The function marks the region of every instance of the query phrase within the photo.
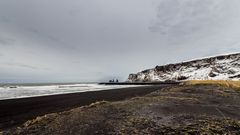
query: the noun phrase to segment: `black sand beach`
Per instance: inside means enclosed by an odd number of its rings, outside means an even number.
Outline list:
[[[50,113],[60,112],[81,106],[90,104],[94,102],[103,100],[110,101],[116,101],[125,99],[137,96],[142,96],[165,87],[177,85],[175,84],[164,84],[162,85],[146,86],[127,88],[108,90],[88,92],[68,94],[46,96],[27,98],[16,99],[4,100],[0,100],[0,130],[10,128],[18,125],[30,119],[32,119],[38,116],[44,115]]]
[[[1,132],[5,135],[104,135],[120,135],[124,134],[137,135],[190,135],[213,135],[217,134],[236,135],[240,135],[240,90],[214,85],[179,85],[177,86],[168,87],[162,86],[153,86],[137,88],[128,88],[126,89],[109,91],[110,93],[97,92],[93,95],[100,97],[105,98],[105,95],[111,96],[110,100],[122,99],[126,98],[130,95],[134,96],[137,93],[127,94],[130,91],[144,91],[138,94],[148,93],[150,91],[154,91],[148,94],[119,101],[101,101],[92,103],[89,105],[73,108],[73,109],[61,112],[48,114],[31,119],[30,119],[23,124],[17,127],[8,129]]]

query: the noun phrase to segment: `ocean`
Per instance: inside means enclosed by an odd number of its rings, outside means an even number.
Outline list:
[[[21,98],[32,97],[48,95],[53,95],[71,93],[75,93],[91,91],[96,91],[114,89],[118,88],[137,87],[133,85],[100,85],[97,83],[55,83],[53,84],[0,84],[0,100],[10,99]]]

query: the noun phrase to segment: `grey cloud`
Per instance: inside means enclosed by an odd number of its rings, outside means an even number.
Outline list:
[[[51,70],[48,68],[46,68],[34,66],[22,63],[5,63],[3,64],[11,67],[16,67],[25,68],[33,70],[36,70],[38,71],[41,70],[39,71],[44,70]]]
[[[41,38],[50,40],[51,41],[61,45],[67,45],[59,39],[53,36],[47,34],[39,31],[39,30],[32,28],[28,28],[27,31],[29,31],[34,34]]]
[[[11,22],[11,19],[8,17],[4,16],[0,16],[0,22],[7,23]]]
[[[13,44],[17,41],[15,39],[9,38],[1,38],[0,36],[0,47],[2,44],[2,46],[15,45]]]
[[[211,55],[217,55],[223,53],[240,51],[240,30],[238,29],[240,22],[240,4],[239,0],[141,0],[93,0],[89,1],[83,0],[50,0],[41,0],[36,1],[28,0],[6,0],[0,2],[0,53],[5,55],[0,60],[3,69],[3,62],[8,67],[0,71],[2,78],[12,76],[14,80],[21,80],[24,75],[31,77],[34,73],[37,77],[33,81],[41,80],[58,81],[95,81],[111,79],[117,77],[123,80],[130,73],[135,72],[158,65],[181,61]]]
[[[37,29],[33,28],[25,28],[26,31],[31,33],[35,35],[37,39],[38,38],[42,39],[48,43],[48,45],[43,45],[46,46],[51,46],[55,47],[53,46],[57,47],[58,51],[60,49],[61,51],[61,49],[74,51],[78,48],[76,47],[71,45],[62,40],[63,39],[57,38],[57,37],[46,32],[43,32]]]
[[[211,29],[218,28],[223,23],[228,20],[228,16],[232,16],[231,15],[232,12],[230,12],[232,7],[228,7],[231,2],[223,0],[185,0],[184,2],[181,0],[162,0],[159,5],[157,12],[156,19],[153,23],[149,28],[150,31],[154,32],[158,32],[168,36],[174,38],[177,36],[190,36],[193,34],[207,34],[206,31],[210,32]]]

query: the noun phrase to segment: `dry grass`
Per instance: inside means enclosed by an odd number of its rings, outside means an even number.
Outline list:
[[[191,81],[187,81],[183,82],[183,84],[188,85],[217,85],[225,87],[230,88],[237,90],[239,90],[240,92],[240,81],[224,80],[189,80]]]

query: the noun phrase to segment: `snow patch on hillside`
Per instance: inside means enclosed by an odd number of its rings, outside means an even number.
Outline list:
[[[163,81],[167,81],[172,80],[170,81],[192,80],[240,80],[240,53],[236,54],[233,54],[202,59],[186,62],[174,64],[170,64],[162,66],[156,66],[155,68],[151,69],[145,70],[136,74],[130,74],[128,80],[130,82],[144,82]]]

